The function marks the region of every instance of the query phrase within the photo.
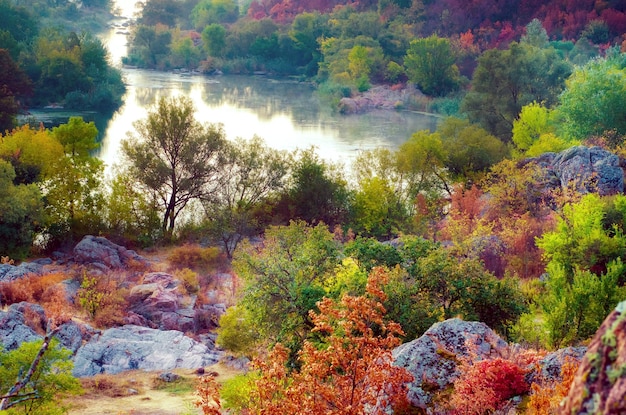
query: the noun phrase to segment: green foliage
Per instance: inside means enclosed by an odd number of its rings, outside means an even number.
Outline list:
[[[214,24],[231,23],[235,22],[239,16],[239,9],[238,2],[231,0],[201,0],[196,4],[191,13],[191,17],[195,28],[200,29],[208,25]]]
[[[9,162],[0,159],[0,254],[19,259],[26,257],[32,245],[36,232],[40,230],[45,223],[44,207],[40,192],[35,184],[22,184],[14,185],[15,171]]]
[[[340,247],[323,223],[311,228],[303,222],[293,222],[288,226],[270,227],[266,229],[263,246],[258,248],[246,242],[235,252],[234,269],[244,282],[243,295],[240,304],[253,316],[254,326],[258,338],[271,341],[281,341],[288,344],[295,350],[299,348],[311,329],[309,312],[325,293],[324,287],[330,275],[339,262]]]
[[[130,174],[141,190],[147,192],[158,204],[162,212],[162,230],[165,235],[171,237],[178,217],[190,201],[205,198],[212,194],[218,184],[218,172],[220,167],[225,138],[222,127],[218,125],[203,125],[194,119],[194,108],[190,98],[162,98],[150,112],[145,120],[136,121],[135,126],[138,136],[132,135],[122,142],[122,151],[127,160]]]
[[[352,258],[344,258],[341,263],[335,270],[325,283],[325,287],[326,292],[329,297],[337,299],[346,294],[355,296],[364,294],[367,282],[368,270],[361,268],[359,263]]]
[[[235,413],[240,413],[247,408],[251,407],[253,402],[252,398],[253,392],[256,387],[256,382],[259,376],[257,372],[248,372],[250,373],[238,375],[225,381],[220,391],[220,397],[224,400],[223,408],[231,410]]]
[[[202,31],[203,50],[211,57],[219,57],[223,56],[226,43],[226,29],[221,24],[209,24]]]
[[[102,180],[103,164],[101,160],[90,154],[93,150],[98,148],[99,144],[96,140],[98,132],[93,122],[85,123],[81,117],[71,117],[67,124],[56,127],[52,130],[53,137],[62,145],[65,156],[59,160],[54,173],[47,181],[43,188],[47,204],[47,209],[53,224],[48,231],[55,242],[67,238],[78,238],[102,228],[102,220],[101,213],[104,204]]]
[[[463,179],[475,180],[478,175],[485,172],[493,165],[505,158],[508,154],[508,148],[497,138],[478,126],[468,121],[453,117],[448,117],[438,127],[437,131],[441,137],[442,143],[447,153],[444,165],[453,176]]]
[[[593,60],[581,67],[577,67],[573,74],[567,81],[566,88],[560,98],[560,104],[557,109],[558,116],[562,118],[558,128],[567,139],[585,139],[591,136],[600,136],[609,131],[615,131],[617,138],[626,134],[626,68],[624,54],[614,53],[604,58]],[[610,145],[615,146],[622,143],[613,141]]]
[[[256,315],[254,311],[245,306],[236,305],[228,308],[224,314],[220,317],[217,335],[216,344],[234,354],[240,356],[252,357],[256,350],[257,345],[262,339],[256,326],[257,322],[255,321]]]
[[[409,80],[417,84],[422,91],[427,95],[442,96],[454,91],[459,88],[460,82],[459,70],[455,64],[455,57],[449,40],[445,38],[440,38],[435,35],[426,38],[422,38],[411,41],[410,46],[404,59],[404,63]]]
[[[330,37],[321,40],[320,46],[322,55],[322,60],[319,67],[318,77],[323,80],[328,80],[349,85],[353,85],[366,79],[375,81],[384,79],[386,63],[381,46],[375,39],[361,35],[357,37],[341,38]]]
[[[542,102],[548,107],[555,104],[559,95],[565,86],[565,80],[571,73],[570,65],[552,48],[541,49],[526,43],[519,44],[514,42],[506,50],[492,49],[483,53],[479,59],[472,81],[472,90],[465,96],[462,106],[462,111],[466,112],[471,122],[477,122],[490,133],[505,142],[510,142],[512,135],[513,123],[524,106],[534,102]],[[542,74],[541,78],[535,75]]]
[[[357,237],[356,239],[346,244],[344,248],[344,254],[357,260],[360,266],[369,272],[373,268],[377,266],[383,266],[390,269],[402,263],[403,259],[402,252],[393,245],[389,243],[384,243],[372,238]]]
[[[398,197],[388,183],[381,178],[377,177],[366,179],[359,183],[359,189],[354,196],[354,200],[352,204],[351,227],[357,234],[365,236],[372,236],[380,238],[388,237],[396,233],[406,219],[407,214]]]
[[[152,245],[162,237],[160,220],[156,201],[149,199],[150,195],[141,192],[134,188],[131,179],[127,173],[122,172],[113,177],[109,184],[110,192],[106,198],[105,209],[106,227],[108,232],[113,236],[121,239],[127,244],[133,245],[137,244],[144,247]]]
[[[204,201],[205,215],[209,223],[207,230],[212,238],[222,244],[228,257],[232,257],[232,253],[243,238],[255,234],[264,223],[272,221],[264,213],[286,187],[288,174],[291,163],[291,157],[288,153],[269,148],[258,136],[250,140],[237,139],[227,143],[220,171],[220,185],[216,190],[212,198]]]
[[[330,164],[320,159],[313,148],[298,152],[292,168],[292,182],[279,204],[283,217],[301,219],[311,224],[325,223],[331,226],[344,223],[348,210],[349,193],[346,182],[341,170],[341,166]]]
[[[545,29],[541,24],[540,20],[535,18],[531,22],[526,25],[526,32],[521,38],[520,43],[525,43],[535,47],[542,48],[546,47],[549,41],[549,37]]]
[[[616,210],[623,212],[626,196],[618,195],[611,199],[603,199],[596,194],[591,193],[582,197],[579,202],[566,204],[563,208],[562,215],[558,217],[555,231],[546,233],[536,240],[537,246],[544,251],[546,259],[563,267],[571,282],[574,270],[589,270],[594,271],[603,270],[610,261],[623,257],[626,252],[626,243],[621,222],[607,224],[604,219],[608,206],[613,205]]]
[[[2,413],[9,415],[58,415],[66,412],[67,408],[63,406],[62,399],[68,395],[80,393],[81,389],[79,381],[71,375],[73,365],[70,351],[59,346],[57,341],[53,340],[50,346],[45,352],[30,380],[20,392],[19,397],[9,398],[9,402],[15,406]],[[25,375],[41,348],[42,341],[23,343],[16,350],[0,352],[0,396],[4,396],[10,389],[16,380]],[[18,400],[27,397],[22,402]]]
[[[15,126],[16,118],[20,108],[19,101],[23,99],[32,92],[32,88],[31,81],[13,60],[7,49],[2,49],[3,46],[0,42],[0,73],[2,77],[2,88],[0,88],[0,134],[5,131],[10,130]]]
[[[98,279],[94,276],[90,277],[84,273],[80,288],[77,295],[78,301],[80,305],[89,315],[93,319],[101,308],[104,302],[105,293],[98,289]]]

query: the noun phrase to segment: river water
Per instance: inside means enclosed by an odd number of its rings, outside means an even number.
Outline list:
[[[121,17],[113,22],[115,26],[101,36],[110,53],[113,64],[120,65],[127,87],[124,104],[113,116],[104,130],[100,155],[109,169],[119,160],[120,142],[134,131],[133,123],[146,117],[148,110],[161,97],[185,95],[191,98],[196,108],[196,117],[200,122],[221,123],[228,139],[239,137],[248,139],[256,135],[264,139],[270,147],[287,150],[304,149],[315,146],[318,154],[326,160],[349,164],[359,151],[383,147],[395,149],[416,131],[426,129],[435,130],[438,118],[432,116],[408,111],[378,111],[348,116],[335,113],[331,110],[328,103],[321,102],[313,87],[307,83],[272,79],[262,76],[225,76],[186,75],[121,67],[121,57],[126,54],[127,28],[121,25],[137,11],[132,1],[116,0]]]

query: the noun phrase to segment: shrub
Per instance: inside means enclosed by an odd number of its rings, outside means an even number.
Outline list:
[[[173,267],[180,269],[184,268],[195,269],[200,269],[205,270],[217,264],[220,252],[218,247],[202,247],[198,245],[186,244],[182,246],[174,248],[168,257],[168,260]]]
[[[65,274],[59,273],[54,273],[41,276],[32,274],[13,281],[0,283],[0,297],[3,303],[8,305],[24,301],[40,303],[45,302],[45,298],[44,294],[46,290],[55,285],[68,278]]]
[[[454,384],[454,390],[450,402],[454,414],[461,415],[481,415],[489,411],[495,411],[500,405],[513,396],[528,392],[529,386],[525,380],[526,370],[522,369],[518,364],[501,358],[497,358],[470,363],[465,363],[460,366],[461,374]]]
[[[173,275],[181,282],[181,286],[186,294],[196,294],[199,290],[199,282],[197,273],[188,268],[184,268],[180,270],[177,270]]]
[[[100,278],[90,277],[83,273],[83,278],[77,296],[78,301],[80,305],[89,315],[96,326],[103,327],[109,327],[119,325],[123,323],[123,318],[126,307],[127,290],[119,288],[118,281],[110,276]]]
[[[529,401],[527,405],[527,414],[532,415],[556,414],[563,399],[567,397],[569,390],[579,366],[581,363],[574,360],[566,360],[561,368],[560,379],[550,382],[536,382],[531,385],[531,393]]]

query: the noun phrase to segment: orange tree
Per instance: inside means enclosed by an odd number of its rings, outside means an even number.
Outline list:
[[[413,377],[403,368],[393,366],[391,350],[400,344],[399,336],[404,333],[397,323],[384,321],[385,309],[382,304],[387,298],[381,288],[388,275],[382,268],[374,268],[369,276],[366,295],[356,297],[344,295],[340,301],[324,298],[318,304],[319,313],[310,312],[314,326],[313,332],[318,335],[317,341],[307,340],[298,356],[299,370],[286,367],[289,355],[288,350],[280,344],[276,345],[265,361],[255,361],[255,366],[260,372],[247,413],[257,415],[282,413],[316,415],[334,415],[383,414],[391,407],[406,405],[406,393],[405,386]]]

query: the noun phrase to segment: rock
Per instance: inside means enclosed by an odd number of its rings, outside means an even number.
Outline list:
[[[105,238],[87,235],[76,245],[73,252],[74,256],[74,261],[81,264],[88,264],[104,271],[112,269],[119,269],[137,263],[147,266],[148,262],[147,260],[133,251],[111,242]]]
[[[610,195],[624,192],[624,172],[620,165],[620,161],[618,156],[599,147],[574,146],[557,154],[553,153],[546,153],[539,157],[525,160],[521,163],[536,162],[544,171],[544,184],[548,189],[573,187],[580,193],[596,192],[601,195]]]
[[[83,346],[78,351],[74,359],[74,375],[78,377],[91,376],[101,373],[108,373],[113,374],[128,370],[138,369],[143,370],[171,370],[177,368],[183,368],[194,369],[211,365],[219,361],[220,353],[202,344],[197,342],[178,331],[165,331],[130,325],[106,330],[101,334],[94,336]]]
[[[31,262],[23,262],[17,266],[9,264],[0,264],[0,281],[11,281],[22,278],[27,275],[33,274],[36,275],[43,275],[43,265],[39,263]]]
[[[15,307],[9,307],[8,312],[0,311],[0,345],[6,350],[12,350],[16,349],[24,342],[29,342],[41,340],[42,336],[38,334],[30,327],[26,323],[24,314]]]
[[[394,365],[405,368],[413,375],[415,380],[408,387],[408,399],[413,406],[425,409],[427,405],[431,400],[432,393],[444,389],[458,377],[457,367],[462,359],[481,359],[507,356],[508,344],[483,323],[475,322],[468,322],[455,318],[435,324],[424,333],[420,338],[404,344],[393,350]]]
[[[544,380],[551,381],[560,380],[561,376],[561,369],[564,363],[570,359],[577,362],[580,362],[585,354],[587,349],[586,347],[569,347],[557,350],[548,354],[538,362],[541,368],[541,378]]]
[[[90,326],[82,324],[82,325],[73,321],[69,321],[61,325],[55,336],[60,342],[62,346],[70,350],[74,355],[83,344],[83,341],[88,341],[95,333],[94,329]]]
[[[180,376],[174,373],[170,372],[165,372],[158,375],[158,379],[159,379],[167,383],[170,383],[180,379]]]
[[[626,349],[626,301],[619,303],[615,309],[605,320],[594,336],[589,345],[564,403],[560,408],[559,414],[595,414],[616,415],[626,413]]]

